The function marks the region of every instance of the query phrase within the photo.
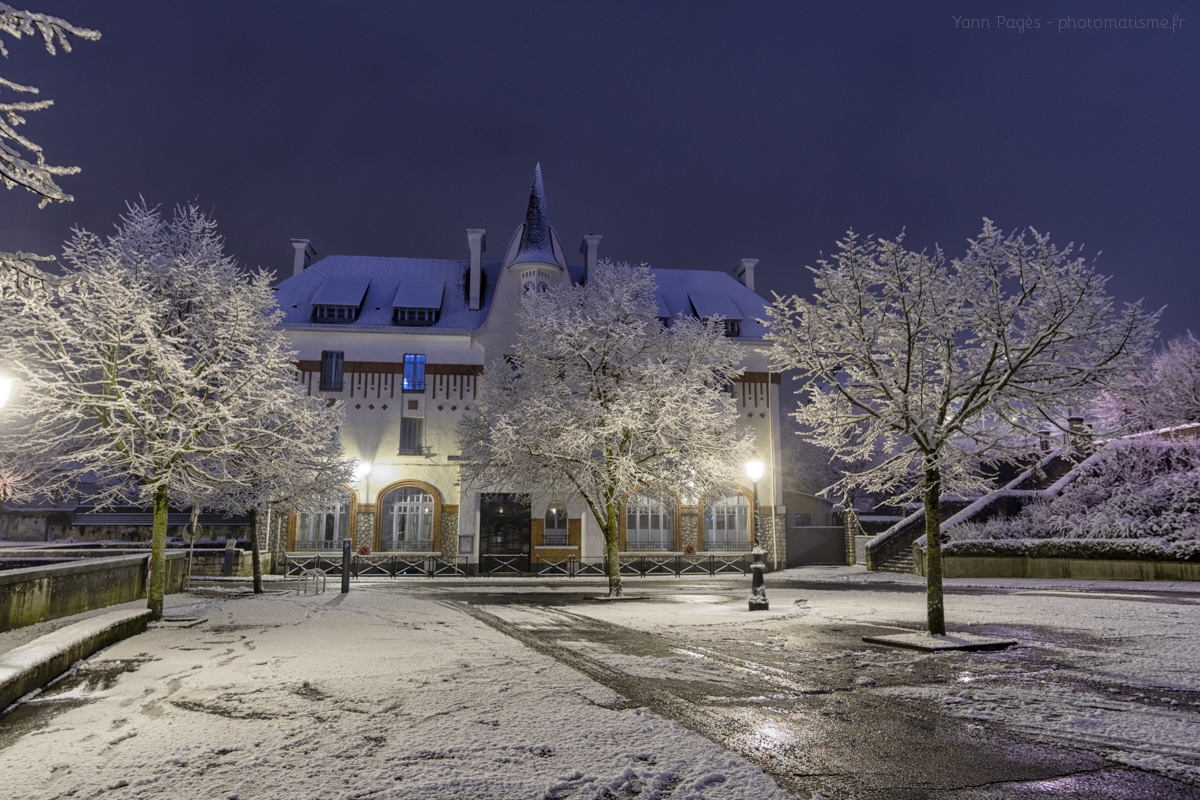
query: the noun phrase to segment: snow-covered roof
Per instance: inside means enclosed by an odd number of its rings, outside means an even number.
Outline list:
[[[393,303],[394,308],[441,308],[445,290],[445,283],[438,283],[426,280],[419,280],[407,277],[400,280]]]
[[[370,284],[370,277],[357,275],[325,280],[318,289],[312,300],[313,305],[348,306],[359,306],[367,292]]]
[[[744,318],[743,312],[726,294],[709,290],[705,288],[695,290],[688,293],[689,300],[697,316],[704,318],[719,316],[731,320],[740,320]]]
[[[430,328],[476,331],[487,317],[501,268],[499,263],[483,264],[485,294],[480,311],[468,310],[465,286],[470,263],[465,260],[449,260],[331,255],[320,259],[298,275],[283,280],[277,285],[276,298],[287,324],[311,324],[313,305],[362,305],[358,319],[336,327],[393,326],[392,315],[395,307],[441,308],[439,319]],[[662,318],[673,318],[679,314],[707,316],[717,312],[728,319],[742,319],[739,339],[763,338],[766,330],[754,320],[765,316],[766,301],[725,272],[706,270],[650,269],[657,283],[656,300]],[[584,279],[583,266],[571,266],[568,271],[574,283]]]
[[[470,263],[465,260],[330,255],[316,261],[301,273],[281,281],[276,288],[276,300],[284,316],[284,324],[311,324],[313,305],[328,292],[332,297],[337,285],[344,283],[351,287],[366,285],[360,314],[357,319],[337,327],[393,326],[392,316],[395,306],[441,308],[441,314],[432,329],[477,330],[486,318],[500,269],[497,263],[483,265],[486,293],[479,311],[468,309],[465,286]]]
[[[755,320],[766,317],[767,302],[726,272],[708,270],[651,268],[651,273],[655,278],[661,305],[665,303],[666,315],[660,310],[660,316],[674,317],[679,314],[707,316],[711,313],[719,313],[727,319],[742,319],[739,338],[752,339],[765,337],[766,329]],[[701,308],[694,308],[693,301],[701,297]]]
[[[520,231],[520,240],[516,254],[511,263],[558,263],[554,250],[552,229],[548,219],[541,169],[539,162],[535,168],[535,172],[527,209],[526,220]]]
[[[660,289],[656,287],[655,292],[655,299],[658,310],[658,317],[661,319],[668,319],[672,317],[669,307]]]

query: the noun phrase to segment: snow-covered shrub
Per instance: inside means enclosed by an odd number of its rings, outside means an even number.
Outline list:
[[[1072,557],[1200,559],[1200,444],[1141,439],[1110,443],[1058,496],[1029,503],[1015,516],[959,525],[946,530],[948,552],[960,555],[1021,555],[1049,557]]]

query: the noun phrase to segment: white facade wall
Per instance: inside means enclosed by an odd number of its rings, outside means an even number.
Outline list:
[[[478,273],[485,276],[483,287],[470,287],[470,262],[373,259],[340,256],[303,266],[278,287],[285,328],[298,355],[300,380],[308,392],[339,400],[346,405],[345,446],[348,455],[371,468],[353,488],[355,521],[349,525],[357,545],[378,546],[379,498],[398,482],[421,486],[434,494],[440,508],[440,556],[479,559],[479,494],[460,494],[455,427],[475,397],[475,381],[488,364],[511,352],[517,333],[516,316],[527,280],[557,285],[583,277],[582,268],[566,268],[558,238],[550,229],[551,248],[532,261],[517,256],[521,226],[506,251],[506,264],[484,264]],[[745,377],[733,386],[741,425],[752,430],[766,470],[758,488],[763,530],[759,540],[774,554],[783,549],[783,530],[772,531],[782,499],[779,375],[768,373],[763,341],[755,333],[737,341],[744,352]],[[580,498],[532,497],[530,514],[533,524],[532,556],[602,558],[605,549],[598,525]],[[441,323],[427,328],[387,325],[393,294],[400,305],[404,285],[416,285],[433,273],[446,285]],[[338,279],[339,269],[349,276],[371,277],[359,320],[344,324],[311,322],[314,297]],[[698,292],[735,294],[744,306],[764,302],[727,274],[698,271],[675,271],[668,279],[673,284],[695,283]],[[572,547],[538,546],[536,532],[550,502],[566,503],[576,531]],[[342,391],[320,391],[320,365],[323,351],[343,352],[344,375]],[[404,354],[425,355],[425,391],[402,391]],[[697,543],[698,518],[704,509],[678,507],[678,550]],[[399,452],[404,417],[420,417],[425,433],[421,455]],[[594,236],[586,260],[594,261],[599,236]],[[687,293],[674,300],[686,314]],[[479,298],[480,309],[469,309],[469,298]],[[740,488],[750,497],[750,481],[745,478]]]

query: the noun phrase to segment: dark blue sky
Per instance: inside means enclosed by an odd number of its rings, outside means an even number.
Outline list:
[[[32,194],[0,191],[0,249],[56,252],[74,224],[107,233],[126,201],[141,196],[168,206],[194,199],[216,215],[233,253],[246,264],[290,269],[291,237],[310,238],[319,252],[466,258],[465,227],[487,227],[490,257],[498,260],[523,215],[534,164],[542,162],[551,221],[572,255],[584,233],[604,233],[601,255],[663,267],[727,269],[744,257],[757,257],[759,292],[810,292],[806,270],[847,228],[890,236],[907,226],[910,245],[941,246],[956,256],[986,214],[1006,229],[1030,225],[1095,252],[1117,298],[1169,306],[1161,329],[1167,338],[1195,329],[1200,285],[1192,236],[1200,213],[1200,10],[1180,0],[1142,2],[968,3],[643,2],[247,2],[43,0],[32,7],[102,31],[103,39],[52,58],[31,41],[12,43],[0,75],[38,85],[57,104],[24,127],[55,163],[78,164],[84,172],[60,181],[76,202],[39,210]],[[1064,18],[1184,19],[1171,31],[1058,29]],[[1034,12],[1039,26],[1020,31],[1012,20]]]

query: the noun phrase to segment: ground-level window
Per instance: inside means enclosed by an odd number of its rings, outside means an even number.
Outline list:
[[[299,514],[294,547],[299,551],[322,550],[340,550],[342,538],[351,538],[349,527],[350,506],[347,502],[323,512]]]
[[[424,551],[433,550],[434,497],[416,486],[394,488],[381,499],[382,518],[381,549],[387,551]]]
[[[705,506],[705,545],[708,550],[749,550],[750,546],[749,504],[743,494],[735,492],[719,498]]]
[[[638,494],[630,497],[626,505],[626,550],[674,550],[674,523],[673,504],[662,496],[650,494]]]
[[[558,503],[548,507],[545,518],[543,541],[544,545],[565,545],[569,544],[566,504]]]

